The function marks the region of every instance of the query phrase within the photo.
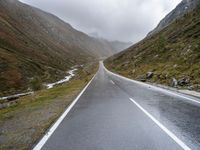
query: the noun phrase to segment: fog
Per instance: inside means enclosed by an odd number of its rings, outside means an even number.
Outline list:
[[[143,38],[150,31],[156,26],[163,17],[173,9],[181,0],[20,0],[23,2],[34,6],[51,13],[54,14],[70,24],[75,28],[88,34],[94,36],[111,40],[116,40],[130,42],[136,42]]]

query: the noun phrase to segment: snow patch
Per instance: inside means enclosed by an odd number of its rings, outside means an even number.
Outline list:
[[[47,89],[51,89],[52,88],[56,85],[61,84],[65,82],[68,82],[71,78],[75,76],[74,72],[79,69],[75,68],[71,70],[70,69],[67,73],[70,75],[65,76],[65,78],[56,82],[47,84],[46,83]]]
[[[47,89],[51,89],[52,88],[56,85],[61,84],[65,82],[68,82],[71,78],[75,76],[74,72],[79,69],[75,68],[75,66],[71,68],[73,69],[71,71],[70,69],[67,73],[70,75],[65,76],[65,78],[54,83],[52,83],[46,84],[47,88]],[[11,98],[15,98],[16,97],[17,98],[28,95],[35,93],[33,92],[29,92],[25,93],[22,93],[8,96],[2,97],[0,97],[0,100],[6,100]]]

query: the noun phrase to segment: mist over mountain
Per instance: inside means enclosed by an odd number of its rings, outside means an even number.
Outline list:
[[[109,47],[111,51],[110,56],[111,56],[124,50],[131,46],[133,44],[130,42],[126,42],[116,41],[112,41],[106,40],[102,38],[96,38],[96,40],[97,40],[101,43],[106,47]]]
[[[199,1],[200,0],[182,0],[180,4],[178,4],[176,8],[170,12],[167,16],[163,18],[155,29],[148,34],[148,36],[149,36],[160,31],[164,28],[166,27],[173,22],[187,13],[193,10],[198,5]]]
[[[94,32],[89,35],[93,37],[100,42],[105,46],[108,47],[110,47],[111,51],[111,53],[112,55],[120,52],[131,46],[132,44],[131,42],[127,42],[117,41],[118,40],[113,41],[105,39],[100,36],[99,35],[97,32]]]
[[[22,3],[16,0],[1,0],[0,3],[0,70],[0,87],[1,91],[0,95],[4,95],[10,93],[15,93],[26,90],[31,87],[31,81],[38,77],[43,82],[50,82],[59,79],[65,75],[65,71],[69,69],[72,66],[85,63],[96,60],[102,57],[107,57],[119,50],[118,46],[112,46],[112,43],[106,43],[89,36],[86,34],[75,29],[69,24],[63,21],[57,17],[41,10]]]

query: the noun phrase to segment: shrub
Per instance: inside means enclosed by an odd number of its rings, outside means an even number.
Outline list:
[[[42,82],[40,78],[38,77],[34,77],[34,78],[31,82],[31,88],[35,91],[42,89]]]

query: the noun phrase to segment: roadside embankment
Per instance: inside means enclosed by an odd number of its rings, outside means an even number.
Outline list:
[[[97,62],[92,64],[87,64],[82,67],[78,70],[77,70],[76,74],[69,82],[58,85],[51,89],[47,89],[38,91],[31,95],[26,96],[19,98],[16,104],[10,107],[0,110],[0,149],[31,149],[33,145],[38,141],[47,130],[55,121],[75,98],[79,93],[91,79],[97,71],[98,67]]]

